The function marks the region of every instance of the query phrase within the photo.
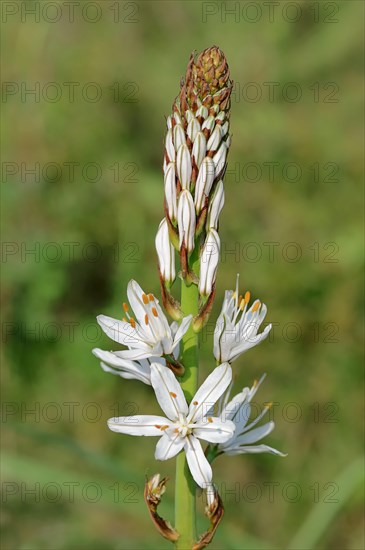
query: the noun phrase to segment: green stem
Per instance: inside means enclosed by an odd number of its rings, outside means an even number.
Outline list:
[[[181,452],[177,457],[176,468],[175,511],[175,527],[181,536],[175,544],[175,548],[181,550],[186,550],[191,549],[196,539],[196,515],[195,484],[187,464],[185,452]],[[194,332],[190,326],[189,330],[185,334],[182,341],[182,362],[185,368],[185,373],[181,380],[181,386],[189,402],[197,390],[198,378],[198,335]],[[190,314],[196,315],[198,311],[198,287],[194,284],[188,287],[182,282],[181,297],[181,303],[182,309],[185,315]]]

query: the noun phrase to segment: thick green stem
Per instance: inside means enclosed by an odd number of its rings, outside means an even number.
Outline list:
[[[181,534],[178,540],[175,544],[176,549],[183,550],[191,549],[196,539],[196,519],[195,484],[187,464],[185,452],[178,454],[176,465],[175,515],[175,528]],[[194,332],[190,326],[182,341],[182,362],[185,368],[185,373],[181,381],[181,386],[189,402],[197,390],[198,378],[198,335]],[[181,299],[181,305],[184,315],[191,314],[196,315],[198,311],[198,287],[194,284],[188,287],[182,282]]]

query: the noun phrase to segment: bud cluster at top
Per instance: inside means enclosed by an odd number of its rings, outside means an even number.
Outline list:
[[[181,274],[187,284],[198,283],[200,295],[205,299],[213,292],[220,249],[218,230],[219,215],[224,205],[223,179],[226,168],[226,160],[230,144],[229,123],[230,96],[232,84],[226,59],[222,51],[214,46],[205,50],[196,57],[192,54],[187,69],[185,79],[182,80],[180,93],[173,105],[172,114],[167,119],[167,130],[163,165],[165,198],[165,219],[160,225],[156,240],[162,285],[170,287],[176,277],[174,247],[180,254]],[[200,260],[200,268],[193,269],[192,265],[198,256]]]

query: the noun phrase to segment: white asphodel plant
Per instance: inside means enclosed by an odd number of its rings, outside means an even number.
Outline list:
[[[251,419],[252,400],[263,378],[250,388],[246,387],[231,400],[232,364],[240,355],[264,340],[270,332],[271,325],[258,332],[266,314],[266,306],[256,299],[250,306],[250,292],[239,295],[238,276],[235,290],[227,290],[215,328],[213,354],[217,364],[198,389],[199,359],[199,334],[209,317],[214,302],[220,250],[219,217],[224,204],[224,178],[227,156],[230,145],[229,124],[231,83],[227,62],[222,51],[214,46],[205,50],[198,56],[191,56],[179,95],[174,102],[172,113],[167,119],[164,160],[164,217],[159,225],[155,240],[163,305],[174,321],[170,324],[154,294],[145,292],[135,280],[130,281],[127,290],[129,304],[123,303],[124,316],[120,321],[100,314],[97,319],[104,333],[124,348],[114,351],[92,350],[104,370],[126,379],[135,379],[153,387],[155,397],[164,414],[109,418],[108,425],[113,432],[136,436],[159,436],[154,457],[162,461],[176,457],[175,528],[157,514],[157,508],[165,490],[166,480],[155,474],[145,485],[145,499],[152,519],[160,534],[175,543],[176,548],[197,550],[209,544],[223,515],[223,504],[215,487],[211,464],[217,456],[264,452],[285,456],[279,451],[261,442],[274,428],[274,421],[258,424],[270,408],[265,406],[255,419]],[[206,491],[206,514],[210,520],[210,528],[197,541],[196,528],[195,493],[197,485]],[[181,282],[181,296],[179,301],[170,293],[178,275]],[[177,254],[181,265],[176,268]]]

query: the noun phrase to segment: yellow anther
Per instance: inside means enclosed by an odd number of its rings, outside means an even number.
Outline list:
[[[258,310],[261,304],[260,300],[259,302],[258,300],[254,305],[252,309],[252,312],[254,312]]]
[[[177,394],[173,392],[169,392],[172,397],[175,398],[177,397]]]
[[[125,312],[127,313],[129,309],[129,308],[128,304],[124,303],[122,305]]]
[[[125,316],[124,318],[123,316],[122,321],[124,322],[128,322]]]
[[[244,299],[246,304],[247,303],[250,301],[250,293],[248,290],[245,294]]]
[[[130,323],[133,328],[136,328],[136,322],[134,318],[132,316],[129,320]]]
[[[209,417],[207,418],[209,423],[212,423],[213,421],[212,417]]]
[[[170,425],[164,425],[160,427],[161,431],[162,431],[166,430],[169,426]]]
[[[152,312],[155,317],[158,317],[158,313],[155,307],[152,307]]]
[[[148,303],[148,296],[144,293],[143,292],[142,297],[143,303],[146,304]]]
[[[148,293],[148,298],[150,302],[155,300],[154,296],[151,292],[149,295]]]
[[[149,319],[147,314],[145,314],[145,324],[148,325],[149,323]]]
[[[270,409],[272,407],[273,403],[274,402],[270,402],[266,404],[265,407],[266,409]]]
[[[156,425],[154,426],[158,429],[161,429],[161,425]]]
[[[195,406],[197,406],[198,405],[198,401],[194,401],[193,404]]]

